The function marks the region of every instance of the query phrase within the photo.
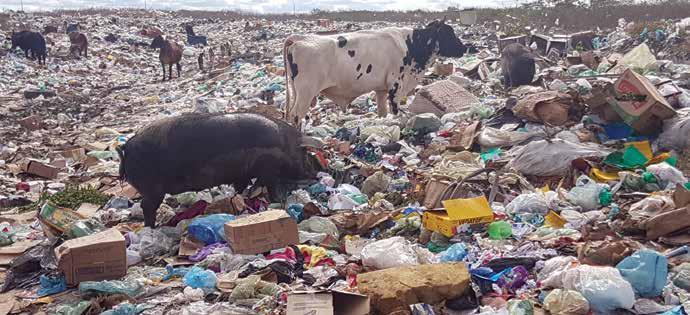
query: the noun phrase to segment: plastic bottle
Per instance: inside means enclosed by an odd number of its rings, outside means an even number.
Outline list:
[[[225,242],[223,228],[224,224],[235,219],[235,216],[227,214],[215,214],[194,219],[190,224],[187,231],[197,239],[203,242],[207,245],[221,242]]]
[[[512,228],[511,224],[505,221],[497,221],[490,224],[488,230],[489,238],[493,240],[502,240],[512,236]]]

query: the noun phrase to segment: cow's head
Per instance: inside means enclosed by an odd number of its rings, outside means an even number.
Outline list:
[[[165,41],[161,35],[159,35],[154,38],[150,45],[150,48],[155,48],[153,49],[159,48],[163,48],[164,44]]]
[[[446,57],[461,57],[467,50],[467,48],[456,35],[454,29],[443,21],[436,20],[425,27],[432,34],[432,38],[438,43],[439,55]]]

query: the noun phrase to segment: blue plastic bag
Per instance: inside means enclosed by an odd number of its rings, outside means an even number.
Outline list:
[[[303,219],[304,221],[304,215],[303,208],[304,210],[304,205],[300,204],[290,204],[287,209],[286,212],[298,223],[300,223]]]
[[[668,262],[666,257],[654,251],[648,250],[640,250],[622,260],[616,267],[620,272],[623,278],[629,282],[637,294],[642,297],[655,297],[661,295],[664,287],[667,281],[668,269]]]
[[[198,240],[203,242],[207,245],[216,243],[225,242],[224,235],[224,224],[235,219],[235,216],[227,214],[214,214],[207,216],[201,217],[194,219],[188,227],[188,232]]]
[[[40,279],[40,287],[37,293],[40,297],[50,295],[61,292],[66,290],[66,281],[63,275],[59,275],[61,276],[52,277],[45,275],[41,275],[39,281]]]
[[[213,271],[209,270],[205,270],[199,267],[194,266],[184,276],[184,284],[193,288],[201,288],[206,292],[215,289],[217,279],[216,275]]]
[[[440,258],[440,262],[452,262],[461,261],[466,257],[467,253],[466,249],[463,243],[456,243],[449,247],[448,249],[441,253]]]

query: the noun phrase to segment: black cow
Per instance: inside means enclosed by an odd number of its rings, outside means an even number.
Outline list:
[[[535,72],[535,58],[528,48],[521,44],[517,43],[513,43],[506,46],[503,50],[501,56],[501,65],[504,82],[505,87],[517,87],[523,85],[527,85],[532,82]]]
[[[256,185],[268,186],[272,201],[278,199],[278,187],[284,188],[297,181],[314,178],[323,167],[318,158],[306,148],[315,144],[312,138],[302,136],[298,130],[282,121],[271,119],[261,115],[248,113],[228,114],[189,114],[159,120],[142,129],[117,150],[121,160],[120,177],[128,181],[143,196],[142,205],[146,226],[154,228],[157,210],[166,194],[176,194],[188,191],[197,191],[224,184],[233,184],[237,191],[242,191],[256,178]]]
[[[11,36],[11,41],[12,43],[11,50],[15,51],[16,47],[20,47],[24,52],[26,57],[29,58],[29,50],[31,53],[31,59],[38,59],[39,64],[45,64],[45,60],[47,53],[46,42],[44,38],[41,34],[37,32],[26,31],[22,31],[17,33],[13,32]]]

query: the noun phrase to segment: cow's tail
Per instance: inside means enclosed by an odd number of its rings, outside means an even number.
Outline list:
[[[283,53],[283,57],[285,78],[286,98],[284,110],[284,118],[289,124],[288,117],[290,117],[289,112],[292,108],[292,102],[295,101],[291,99],[292,90],[294,83],[292,80],[292,73],[290,65],[288,58],[289,48],[294,42],[290,36],[284,41]]]

